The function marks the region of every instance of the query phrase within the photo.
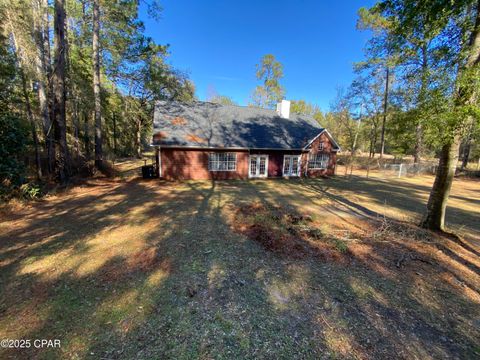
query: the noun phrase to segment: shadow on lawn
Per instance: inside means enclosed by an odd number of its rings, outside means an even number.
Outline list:
[[[270,358],[274,357],[299,358],[340,357],[377,358],[433,357],[437,358],[470,357],[479,351],[478,330],[466,325],[479,313],[478,305],[456,289],[438,282],[438,278],[426,279],[407,269],[402,273],[391,269],[383,251],[372,248],[366,259],[356,259],[348,265],[320,261],[316,258],[292,259],[267,252],[258,244],[232,232],[225,214],[226,206],[259,200],[271,205],[284,200],[286,195],[274,190],[267,201],[261,186],[250,182],[189,182],[178,185],[134,181],[103,188],[100,192],[40,205],[26,220],[25,226],[0,236],[0,314],[8,320],[5,338],[11,333],[26,338],[57,338],[62,340],[62,350],[6,350],[0,357],[16,357],[169,358]],[[111,250],[95,239],[116,231],[116,238],[124,236],[129,239]],[[332,199],[370,216],[370,212],[338,194]],[[324,188],[313,182],[305,185],[295,184],[295,189],[307,186],[326,196]],[[120,250],[135,240],[142,244],[130,252]],[[55,269],[70,260],[72,265],[60,272]],[[426,263],[416,268],[427,274],[430,270]],[[50,259],[43,270],[34,266]],[[123,231],[133,226],[140,233]],[[416,291],[420,285],[425,287],[424,294]],[[29,273],[24,270],[29,265],[34,267]]]
[[[454,349],[452,338],[456,338],[457,345],[464,340],[465,334],[452,332],[446,336],[444,331],[452,326],[451,319],[445,321],[444,314],[448,312],[450,307],[465,306],[465,310],[471,306],[476,309],[472,314],[478,315],[479,305],[464,295],[456,296],[450,290],[438,289],[437,297],[444,291],[448,293],[450,297],[446,304],[420,303],[417,298],[411,294],[415,286],[419,284],[419,273],[415,271],[399,274],[397,270],[391,271],[394,258],[389,258],[390,253],[399,255],[407,254],[413,259],[425,259],[425,253],[417,253],[415,248],[396,241],[392,238],[388,245],[379,243],[370,248],[367,256],[353,259],[353,263],[342,269],[348,274],[356,273],[358,269],[355,262],[361,262],[369,270],[353,276],[366,280],[369,286],[379,287],[378,292],[387,298],[392,295],[399,295],[395,300],[401,309],[396,309],[392,306],[386,306],[390,301],[370,302],[367,307],[373,310],[366,314],[358,310],[362,308],[360,303],[356,304],[356,299],[348,298],[340,301],[345,307],[347,313],[352,311],[357,314],[352,318],[364,320],[369,317],[375,319],[375,315],[386,319],[389,323],[390,331],[400,330],[404,337],[408,332],[433,345],[439,357],[449,356],[449,351]],[[361,205],[355,203],[342,196],[329,193],[326,188],[321,186],[319,181],[310,181],[306,185],[311,189],[318,191],[320,195],[328,198],[339,204],[345,205],[351,209],[355,215],[367,216],[374,220],[379,218],[380,214],[376,213]],[[426,267],[438,265],[436,269],[430,268],[430,272],[439,270],[444,274],[448,274],[452,276],[479,296],[478,278],[473,283],[466,278],[461,278],[454,269],[450,268],[449,264],[431,264]],[[478,267],[456,254],[445,246],[440,246],[453,263],[462,264],[479,275]],[[362,339],[372,328],[367,320],[359,326],[348,327],[352,333],[358,332],[355,337]],[[391,353],[403,354],[402,342],[394,341],[390,347]],[[381,332],[370,333],[375,339],[388,334],[388,329],[380,325]],[[464,349],[470,349],[479,350],[479,344],[474,341],[470,343],[466,341]],[[267,206],[274,206],[278,203],[266,201],[264,196],[258,192],[258,198]],[[336,289],[328,289],[333,300],[340,298],[334,295]],[[346,280],[333,286],[348,288]],[[425,350],[424,356],[432,356],[431,350]],[[399,280],[406,285],[403,289],[398,287]],[[441,347],[445,347],[449,350],[442,354]],[[466,251],[471,251],[471,247],[464,247]],[[316,249],[312,249],[311,253],[316,255]],[[476,255],[476,251],[472,251],[470,255]],[[423,269],[421,265],[415,269]],[[359,325],[354,319],[353,324]],[[476,338],[470,337],[471,341]],[[351,287],[347,292],[351,292]],[[388,345],[384,343],[382,347]]]
[[[330,190],[348,193],[354,195],[364,195],[372,199],[379,205],[396,209],[402,212],[411,212],[416,214],[418,219],[424,214],[427,199],[423,198],[429,194],[431,187],[427,186],[409,183],[401,184],[394,181],[389,182],[372,179],[366,179],[362,177],[354,176],[350,179],[338,178],[325,180],[320,182],[312,179],[307,179],[302,181],[302,186],[319,194],[319,195],[327,197],[339,204],[347,207],[361,216],[383,216],[383,214],[373,211],[365,206],[350,200],[344,195],[338,196]],[[447,224],[456,228],[467,226],[475,231],[480,232],[480,225],[476,214],[457,207],[449,205],[447,208]],[[457,196],[451,196],[455,198],[463,199]]]

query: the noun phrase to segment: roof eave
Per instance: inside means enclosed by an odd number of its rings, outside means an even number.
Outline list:
[[[151,143],[150,146],[164,148],[175,148],[192,149],[221,150],[242,150],[247,151],[256,150],[285,151],[305,151],[305,148],[271,148],[249,147],[225,147],[211,146],[189,145],[164,145],[156,143]]]

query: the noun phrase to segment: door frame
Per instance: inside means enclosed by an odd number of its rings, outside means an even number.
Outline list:
[[[249,178],[266,178],[268,177],[268,173],[269,155],[267,154],[249,154],[248,163],[248,174]],[[250,166],[251,162],[251,157],[257,157],[257,173],[259,170],[259,157],[260,157],[262,156],[266,157],[265,168],[265,175],[252,175],[250,171],[251,170]]]
[[[300,177],[301,167],[301,160],[302,154],[284,154],[282,168],[282,176],[285,177]],[[293,156],[298,157],[297,168],[297,174],[295,175],[289,174],[285,174],[285,161],[287,157],[290,158],[295,157]]]

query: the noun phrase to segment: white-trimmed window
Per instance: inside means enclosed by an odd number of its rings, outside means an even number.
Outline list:
[[[311,169],[326,169],[328,166],[329,158],[330,158],[329,154],[323,153],[317,153],[315,154],[311,154],[309,155],[308,168]]]
[[[208,167],[209,171],[236,171],[236,153],[219,152],[217,153],[210,153],[209,156]]]
[[[324,143],[322,140],[319,144],[319,146],[318,150],[323,151],[324,149]]]

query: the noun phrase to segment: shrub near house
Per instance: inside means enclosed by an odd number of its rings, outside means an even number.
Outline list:
[[[315,119],[306,116],[294,115],[290,116],[290,101],[283,100],[277,107],[277,111],[250,107],[244,107],[203,102],[182,103],[174,102],[157,102],[154,115],[154,131],[152,144],[156,149],[156,159],[159,176],[168,180],[181,179],[235,179],[281,177],[314,177],[334,174],[336,163],[336,153],[340,148],[328,131],[320,126]]]

